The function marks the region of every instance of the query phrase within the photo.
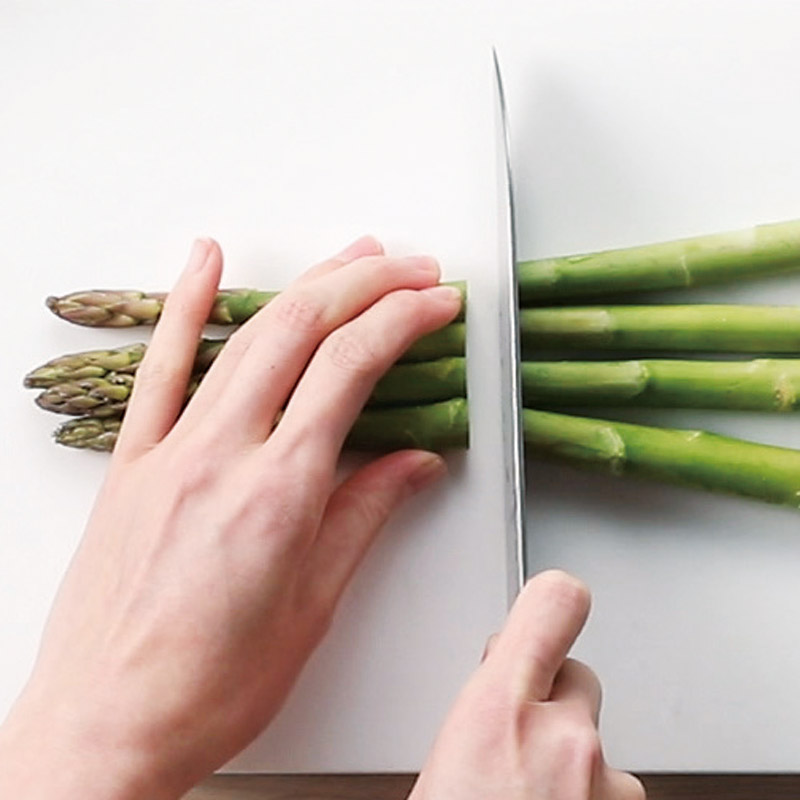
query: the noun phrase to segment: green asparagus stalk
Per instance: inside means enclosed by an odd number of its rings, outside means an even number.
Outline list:
[[[702,431],[671,430],[525,409],[522,414],[526,444],[532,455],[564,461],[574,466],[604,471],[616,475],[630,475],[715,492],[727,493],[800,508],[800,451],[755,443]],[[466,400],[462,398],[427,406],[363,411],[346,442],[349,449],[387,450],[405,447],[418,447],[435,450],[466,447],[468,443],[468,417]],[[119,418],[86,417],[67,422],[56,431],[56,441],[66,446],[104,451],[113,450],[121,423]]]
[[[45,389],[63,384],[90,379],[111,378],[122,375],[135,375],[146,350],[146,344],[138,343],[116,349],[87,351],[65,355],[51,360],[29,372],[24,379],[24,387],[29,388],[40,388]],[[192,372],[205,372],[224,346],[225,340],[211,339],[202,339],[199,344]]]
[[[525,362],[521,367],[524,400],[527,407],[565,408],[587,406],[686,408],[783,412],[798,410],[800,406],[800,359],[757,359],[745,361],[653,360]]]
[[[631,475],[704,490],[733,494],[796,508],[800,507],[800,451],[755,443],[702,431],[664,429],[640,425],[579,417],[543,411],[524,410],[523,425],[526,444],[535,455],[564,461],[575,466],[603,471],[616,475]]]
[[[523,305],[541,304],[563,299],[629,292],[684,288],[794,271],[800,268],[800,220],[752,227],[746,230],[683,239],[676,241],[578,255],[521,262],[519,266],[520,299]]]
[[[426,404],[466,395],[465,359],[453,357],[426,362],[409,363],[396,365],[379,380],[368,403],[371,406],[393,406]],[[134,374],[110,372],[101,377],[92,377],[62,382],[46,388],[36,397],[36,403],[42,408],[52,412],[79,416],[88,415],[97,417],[118,416],[125,412],[134,383]],[[187,401],[204,377],[206,370],[194,369],[187,392]]]
[[[418,406],[380,409],[363,411],[352,428],[346,443],[347,449],[385,451],[409,447],[439,451],[466,448],[468,444],[468,408],[466,398],[455,398],[444,402]],[[68,421],[60,426],[54,434],[57,443],[74,448],[108,451],[113,450],[121,424],[120,417],[107,418],[91,416]]]
[[[102,378],[112,374],[135,374],[146,350],[146,344],[140,343],[116,349],[86,351],[58,357],[32,370],[24,378],[24,387],[45,389],[64,383],[91,378]],[[400,359],[400,363],[433,361],[441,358],[463,356],[465,350],[466,330],[464,323],[450,323],[452,324],[418,339]],[[205,372],[224,346],[225,340],[215,339],[201,339],[192,372]]]
[[[108,418],[88,416],[68,421],[57,428],[53,436],[57,443],[70,447],[81,449],[88,449],[101,452],[110,452],[114,448],[122,422],[121,417],[112,417]]]
[[[118,374],[113,372],[103,377],[93,377],[57,384],[42,391],[35,400],[39,407],[52,412],[79,416],[90,415],[97,417],[119,416],[126,410],[134,382],[134,376],[130,374]]]
[[[164,292],[148,293],[136,290],[90,290],[74,292],[60,297],[53,296],[46,298],[46,305],[51,311],[64,320],[80,325],[92,327],[125,327],[154,324],[160,316],[166,296]],[[261,308],[277,296],[278,292],[242,288],[219,290],[208,320],[209,324],[224,325],[241,324],[251,317]],[[466,297],[466,284],[462,280],[450,283],[460,289],[465,301]],[[463,320],[463,302],[458,320]]]
[[[800,306],[719,305],[697,304],[692,305],[642,305],[597,307],[593,306],[525,309],[520,310],[520,320],[522,344],[526,354],[534,351],[567,349],[596,350],[682,351],[760,353],[800,353]]]
[[[111,350],[96,350],[62,356],[50,361],[28,373],[24,379],[24,385],[28,388],[45,388],[69,381],[103,377],[112,372],[118,374],[135,374],[147,347],[143,344],[139,343]]]
[[[61,297],[48,297],[46,301],[48,308],[59,317],[76,324],[93,327],[126,327],[155,323],[162,311],[166,293],[148,293],[132,290],[91,290],[75,292]],[[246,289],[232,289],[219,291],[208,319],[209,324],[225,325],[242,323],[272,299],[278,293]]]
[[[787,412],[800,409],[800,359],[757,359],[745,361],[719,361],[643,359],[624,361],[534,361],[521,363],[521,373],[524,402],[528,407],[564,408],[590,406],[685,408]],[[466,362],[461,356],[393,366],[377,384],[368,404],[372,407],[427,404],[466,395]],[[118,373],[111,371],[102,376],[68,380],[46,388],[35,400],[45,410],[74,415],[115,416],[125,412],[135,373]],[[195,368],[187,395],[187,400],[205,375],[205,369]]]

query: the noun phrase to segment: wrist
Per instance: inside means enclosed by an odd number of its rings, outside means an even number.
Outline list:
[[[24,797],[29,800],[132,800],[146,797],[150,800],[175,800],[181,793],[171,794],[162,786],[155,785],[157,772],[151,756],[142,748],[129,747],[103,730],[106,724],[92,724],[88,716],[71,712],[65,704],[44,702],[44,698],[36,698],[30,688],[18,699],[5,722],[0,727],[0,797]]]

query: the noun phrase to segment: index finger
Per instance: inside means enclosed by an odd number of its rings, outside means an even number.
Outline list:
[[[492,671],[519,700],[544,701],[549,699],[557,673],[563,664],[572,645],[582,629],[588,616],[590,605],[590,596],[587,587],[578,579],[559,570],[547,570],[530,579],[516,600],[505,625],[485,662],[486,668]]]

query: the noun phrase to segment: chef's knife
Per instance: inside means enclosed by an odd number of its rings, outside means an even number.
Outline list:
[[[508,596],[510,605],[522,587],[526,573],[525,492],[524,453],[520,367],[521,359],[515,241],[514,206],[509,133],[502,79],[497,52],[493,49],[495,80],[495,109],[497,150],[498,208],[499,317],[500,329],[501,411],[502,425],[505,495]]]

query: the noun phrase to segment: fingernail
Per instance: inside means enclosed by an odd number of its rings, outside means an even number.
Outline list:
[[[378,255],[383,253],[383,247],[372,235],[367,235],[358,238],[339,253],[337,259],[349,261],[367,255]]]
[[[447,473],[447,467],[443,458],[435,453],[428,453],[418,464],[416,468],[411,472],[407,479],[407,484],[412,493],[416,493],[438,481]]]
[[[187,264],[186,269],[186,273],[197,272],[204,267],[208,260],[209,251],[213,241],[210,238],[202,237],[196,239],[193,244]]]
[[[461,291],[456,287],[448,285],[439,285],[423,290],[429,296],[447,303],[457,303],[460,305],[462,301]]]

